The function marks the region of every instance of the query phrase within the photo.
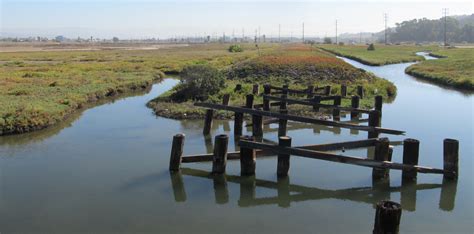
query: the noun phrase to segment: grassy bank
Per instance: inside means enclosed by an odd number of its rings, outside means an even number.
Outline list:
[[[428,60],[412,65],[406,69],[405,73],[424,79],[440,84],[462,89],[470,90],[474,90],[474,49],[462,48],[444,49],[440,48],[432,52],[432,56],[441,58],[436,60]]]
[[[396,87],[389,81],[375,77],[373,74],[357,69],[337,58],[333,55],[318,49],[312,48],[308,45],[285,45],[267,50],[265,54],[240,61],[229,67],[223,69],[226,74],[226,86],[216,94],[210,96],[207,101],[211,102],[220,103],[224,94],[231,94],[231,105],[244,105],[245,95],[251,92],[253,84],[260,84],[260,93],[263,93],[263,84],[267,83],[278,86],[289,84],[291,88],[304,89],[311,85],[320,86],[333,85],[332,94],[340,93],[339,88],[341,84],[345,84],[349,87],[348,95],[356,94],[355,86],[361,85],[365,88],[367,97],[361,101],[361,106],[368,107],[373,105],[373,95],[383,95],[387,101],[393,99],[396,94]],[[175,87],[174,89],[149,102],[148,106],[154,109],[157,115],[178,119],[203,118],[204,110],[193,106],[193,100],[188,100],[184,102],[178,102],[172,99],[172,94],[178,91],[180,87]],[[314,112],[305,107],[292,105],[289,111],[294,114],[315,116]],[[219,112],[217,118],[231,118],[231,113]],[[235,84],[242,84],[242,91],[234,92]],[[262,103],[262,96],[257,96],[254,103]],[[344,100],[343,105],[349,106],[349,100]]]
[[[367,50],[368,46],[364,45],[330,45],[322,44],[317,47],[322,49],[335,54],[339,56],[346,57],[367,65],[375,66],[379,66],[389,64],[420,61],[425,59],[421,56],[416,55],[416,52],[427,50],[431,50],[431,47],[427,47],[404,45],[389,45],[375,44],[375,50],[371,51]]]
[[[63,120],[86,104],[95,102],[104,98],[139,89],[144,89],[164,76],[163,72],[172,74],[179,73],[184,66],[191,64],[210,64],[222,68],[229,66],[238,61],[251,58],[257,54],[256,49],[250,45],[244,53],[228,53],[225,49],[225,45],[195,45],[197,46],[173,47],[156,50],[108,50],[88,51],[22,52],[0,53],[0,118],[0,135],[27,132],[51,126]],[[266,46],[261,46],[260,52],[265,54]]]

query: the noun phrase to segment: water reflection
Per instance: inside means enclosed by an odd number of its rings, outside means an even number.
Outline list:
[[[290,207],[292,202],[299,202],[326,199],[332,199],[347,200],[360,203],[365,203],[374,205],[381,200],[391,200],[391,193],[400,193],[400,198],[403,209],[409,211],[416,211],[417,191],[436,189],[440,189],[441,193],[439,205],[439,209],[449,211],[454,209],[457,185],[457,181],[445,181],[441,184],[417,184],[416,180],[408,181],[403,182],[401,186],[390,186],[390,181],[388,178],[383,180],[373,181],[372,187],[363,187],[331,190],[292,184],[289,177],[278,178],[276,182],[272,181],[258,179],[254,176],[215,175],[203,170],[187,168],[182,168],[180,172],[171,173],[170,176],[175,202],[185,202],[186,198],[185,185],[183,181],[183,175],[198,178],[208,179],[213,181],[215,204],[224,204],[229,202],[229,196],[228,183],[234,183],[240,185],[239,198],[237,203],[239,207],[251,207],[265,205],[277,205],[283,208]],[[256,188],[262,188],[276,190],[277,195],[272,197],[256,197]]]

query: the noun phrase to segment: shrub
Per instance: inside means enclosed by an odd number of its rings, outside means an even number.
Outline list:
[[[368,46],[367,50],[370,51],[374,51],[375,49],[375,47],[373,43],[372,43]]]
[[[231,45],[228,49],[228,51],[233,53],[236,52],[243,52],[243,50],[241,46],[236,44],[235,45]]]
[[[324,40],[324,44],[332,44],[332,39],[328,37],[325,37]]]
[[[339,42],[339,45],[342,46],[344,45],[344,42]]]
[[[197,100],[202,101],[207,100],[210,96],[218,93],[221,89],[225,87],[225,78],[224,74],[215,68],[208,65],[191,65],[183,68],[181,75],[181,84],[176,87],[176,92],[170,97],[174,101],[178,101],[180,102],[190,100]]]

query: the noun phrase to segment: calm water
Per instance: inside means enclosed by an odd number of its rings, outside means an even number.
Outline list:
[[[185,154],[210,152],[213,140],[202,136],[202,121],[177,121],[156,117],[145,106],[146,102],[176,84],[176,80],[168,79],[157,85],[146,95],[127,98],[87,110],[61,126],[25,135],[0,137],[0,232],[30,232],[34,231],[53,232],[119,232],[265,233],[315,232],[328,233],[371,232],[374,218],[374,204],[383,199],[401,202],[404,208],[400,232],[441,232],[473,233],[473,209],[473,96],[418,81],[402,72],[409,64],[369,67],[346,59],[350,63],[394,82],[398,88],[398,95],[394,103],[384,105],[383,127],[407,130],[406,136],[389,136],[393,142],[409,137],[421,140],[420,165],[442,167],[442,140],[447,137],[460,139],[460,177],[457,183],[444,183],[440,175],[418,175],[418,184],[401,186],[401,172],[392,170],[390,184],[372,185],[370,169],[360,167],[292,157],[289,179],[283,180],[276,179],[276,158],[258,159],[257,164],[257,176],[250,178],[239,178],[240,166],[238,161],[229,162],[226,181],[221,177],[212,178],[207,175],[211,168],[209,163],[185,164],[181,174],[171,176],[168,169],[171,136],[181,131],[186,134]],[[295,145],[324,143],[367,138],[366,132],[355,132],[344,129],[316,127],[291,123],[289,134]],[[232,136],[232,122],[220,121],[215,124],[211,135],[226,133]],[[271,125],[264,138],[277,141],[276,125]],[[368,156],[370,149],[345,151],[349,156]],[[401,146],[396,146],[392,160],[401,161]],[[229,148],[234,149],[233,138]]]

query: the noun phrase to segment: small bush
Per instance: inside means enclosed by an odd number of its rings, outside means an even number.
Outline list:
[[[228,49],[228,51],[233,53],[236,52],[243,52],[243,48],[239,45],[235,44],[236,45],[231,45]]]
[[[368,46],[367,50],[370,51],[374,51],[375,49],[375,47],[373,43],[372,43]]]
[[[344,45],[344,42],[339,42],[339,45],[342,46]]]
[[[326,37],[322,40],[324,40],[324,44],[332,44],[332,39],[328,37]]]
[[[181,73],[181,84],[176,87],[176,92],[170,96],[173,101],[183,102],[189,100],[196,100],[203,101],[208,99],[212,95],[216,94],[225,87],[225,78],[224,74],[215,68],[208,65],[192,65],[184,67]]]

